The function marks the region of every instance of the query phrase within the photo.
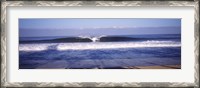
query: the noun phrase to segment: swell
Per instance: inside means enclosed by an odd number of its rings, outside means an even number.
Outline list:
[[[137,38],[133,37],[125,37],[115,36],[111,36],[109,37],[102,37],[100,38],[100,42],[116,42],[120,41],[118,42],[123,41],[139,41],[152,40],[164,40],[173,39],[171,38],[139,38],[135,37]]]
[[[23,44],[24,43],[61,43],[74,42],[91,42],[93,41],[88,38],[72,37],[67,37],[69,38],[61,38],[46,40],[30,40],[20,41],[18,42]]]
[[[75,37],[59,38],[55,39],[43,40],[31,40],[19,41],[20,44],[27,43],[66,43],[81,42],[114,42],[129,41],[138,41],[153,40],[164,40],[177,39],[175,38],[169,38],[165,37],[161,38],[153,38],[149,37],[148,39],[148,37],[144,38],[131,37],[117,36],[102,36],[98,37]]]

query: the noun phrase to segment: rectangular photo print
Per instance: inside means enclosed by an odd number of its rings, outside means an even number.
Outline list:
[[[19,69],[181,69],[181,19],[177,18],[18,18],[19,26]]]

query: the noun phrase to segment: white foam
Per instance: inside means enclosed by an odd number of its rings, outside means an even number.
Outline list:
[[[89,38],[94,42],[96,42],[100,40],[99,38],[93,37],[94,38]]]
[[[92,49],[107,49],[122,48],[135,48],[150,47],[179,47],[181,46],[180,42],[166,41],[146,41],[144,42],[107,42],[101,43],[103,42],[87,43],[64,43],[60,44],[57,46],[57,50],[77,50]]]
[[[19,50],[22,51],[37,51],[50,50],[48,49],[55,50],[60,50],[58,51],[67,50],[79,50],[96,49],[107,49],[128,48],[135,48],[152,47],[180,47],[181,45],[181,43],[180,42],[168,41],[145,41],[143,42],[97,42],[81,43],[59,43],[43,44],[20,44],[19,46]]]
[[[49,46],[53,45],[51,44],[19,44],[19,51],[40,51],[47,50]]]
[[[92,42],[96,42],[100,40],[101,37],[105,37],[107,35],[103,35],[99,36],[92,36],[94,37],[90,36],[80,36],[78,37],[85,38],[90,38],[88,39],[92,40]]]

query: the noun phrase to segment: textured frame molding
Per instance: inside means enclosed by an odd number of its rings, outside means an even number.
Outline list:
[[[199,0],[191,1],[62,1],[58,2],[54,1],[5,1],[3,0],[1,3],[1,59],[1,88],[12,87],[61,87],[59,86],[66,87],[195,87],[199,87]],[[195,30],[195,46],[195,68],[194,66],[195,72],[195,82],[193,83],[179,82],[159,82],[131,82],[124,82],[120,83],[108,82],[66,82],[62,83],[46,82],[30,82],[32,83],[19,82],[11,83],[6,81],[6,75],[7,77],[6,70],[6,43],[6,8],[9,6],[173,6],[194,6],[195,8],[195,24],[194,22]]]

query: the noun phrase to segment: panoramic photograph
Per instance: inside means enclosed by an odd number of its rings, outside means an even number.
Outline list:
[[[175,18],[21,18],[18,19],[19,25],[19,65],[19,69],[181,69],[181,19]]]

